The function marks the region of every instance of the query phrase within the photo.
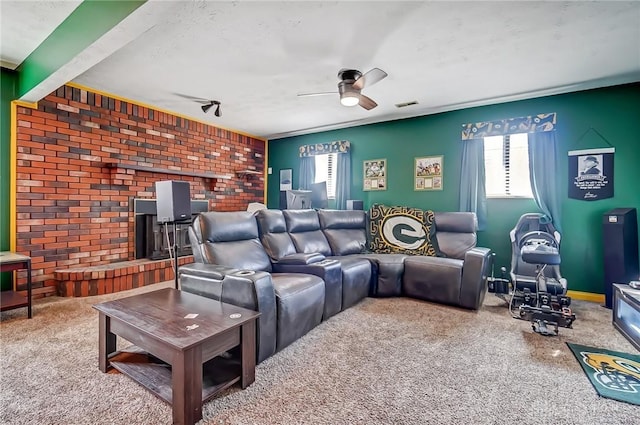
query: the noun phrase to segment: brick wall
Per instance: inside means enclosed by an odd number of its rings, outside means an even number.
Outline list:
[[[130,201],[134,198],[155,198],[155,182],[159,180],[180,180],[190,182],[191,198],[209,200],[209,209],[223,211],[244,210],[249,202],[264,202],[264,179],[262,175],[238,177],[234,172],[247,169],[263,171],[265,141],[80,89],[64,86],[40,101],[37,110],[17,107],[17,251],[32,256],[35,294],[55,293],[54,269],[93,266],[134,259],[134,218]],[[149,167],[186,173],[179,175],[113,167],[113,163]],[[230,179],[217,179],[213,183],[208,179],[190,175],[194,173],[211,173],[229,175]],[[25,283],[21,277],[19,287]]]

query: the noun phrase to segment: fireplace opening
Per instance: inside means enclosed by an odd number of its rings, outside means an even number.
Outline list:
[[[192,251],[188,234],[188,229],[194,217],[199,213],[208,211],[208,201],[204,200],[191,200],[191,208],[192,220],[175,224],[175,233],[173,223],[166,225],[158,223],[157,216],[156,203],[156,199],[134,199],[135,232],[135,258],[157,260],[170,258],[170,254],[169,250],[175,240],[177,247],[177,257],[191,255]]]

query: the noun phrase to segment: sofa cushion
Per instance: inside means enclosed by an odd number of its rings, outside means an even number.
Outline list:
[[[317,276],[297,273],[276,273],[272,275],[277,307],[277,325],[276,350],[279,351],[304,335],[321,323],[325,301],[325,289],[323,280]]]
[[[285,219],[281,210],[275,210],[263,209],[256,212],[256,217],[261,241],[269,257],[274,261],[278,261],[285,257],[295,254],[296,250],[289,234],[286,230],[286,224]]]
[[[434,220],[435,216],[433,211],[407,207],[374,204],[370,209],[369,238],[369,249],[375,253],[399,253],[413,255],[440,256],[438,241],[435,235],[436,231]]]
[[[370,294],[377,297],[396,296],[401,294],[402,277],[404,272],[404,262],[407,257],[407,254],[388,254],[366,253],[364,254],[356,254],[355,256],[360,258],[367,259],[372,265],[371,289]]]
[[[316,211],[311,209],[306,209],[302,210],[284,210],[282,211],[286,224],[288,233],[297,233],[318,230],[320,229],[320,225],[318,215]]]
[[[272,269],[270,260],[263,247],[260,241],[256,239],[215,243],[205,243],[205,259],[207,263],[224,265],[239,269],[270,272]]]
[[[221,212],[205,213],[201,214],[198,218],[202,218],[198,221],[202,242],[223,242],[245,240],[258,239],[259,235],[257,224],[255,219],[251,213],[240,211],[241,212],[219,213]]]
[[[361,210],[319,210],[318,215],[321,228],[329,243],[333,255],[342,255],[357,254],[365,252],[367,247],[366,238],[366,213]]]
[[[477,221],[475,213],[467,212],[437,212],[435,215],[435,225],[437,233],[437,239],[440,252],[449,258],[464,259],[465,253],[476,246],[477,239],[476,235]]]
[[[298,253],[320,253],[326,256],[331,255],[331,248],[324,234],[320,229],[320,224],[316,210],[283,210],[283,214],[285,218],[287,229]]]
[[[405,261],[404,267],[403,290],[403,294],[413,298],[415,298],[453,305],[460,305],[462,274],[464,262],[462,260],[447,258],[419,257],[408,257]]]
[[[342,272],[342,305],[341,309],[344,310],[354,305],[368,295],[370,291],[371,278],[373,273],[372,269],[372,265],[369,260],[355,256],[337,256],[329,258],[339,261]]]
[[[223,265],[240,269],[245,269],[259,271],[271,271],[271,262],[258,237],[258,229],[255,217],[251,213],[243,212],[205,212],[197,216],[193,223],[190,235],[196,238],[195,244],[199,247],[202,259],[205,263]]]

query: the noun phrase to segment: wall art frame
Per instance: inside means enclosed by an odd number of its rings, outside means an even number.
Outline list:
[[[387,189],[387,159],[372,159],[363,161],[363,191],[379,191]]]
[[[279,180],[280,187],[280,191],[292,190],[292,169],[288,168],[290,169],[280,169],[279,173],[280,181]]]
[[[443,190],[443,156],[426,156],[424,157],[416,157],[414,164],[414,190],[417,191]]]

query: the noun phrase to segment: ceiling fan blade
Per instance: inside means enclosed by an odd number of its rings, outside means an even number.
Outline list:
[[[365,109],[370,110],[376,107],[377,103],[370,98],[364,95],[360,94],[359,97],[359,105]]]
[[[388,74],[382,70],[378,68],[373,68],[364,74],[353,83],[353,87],[360,90],[367,86],[370,86],[376,83],[385,78]]]
[[[297,94],[298,97],[307,97],[320,96],[325,95],[336,94],[339,92],[335,91],[331,91],[333,92],[321,92],[309,93],[305,93]]]

